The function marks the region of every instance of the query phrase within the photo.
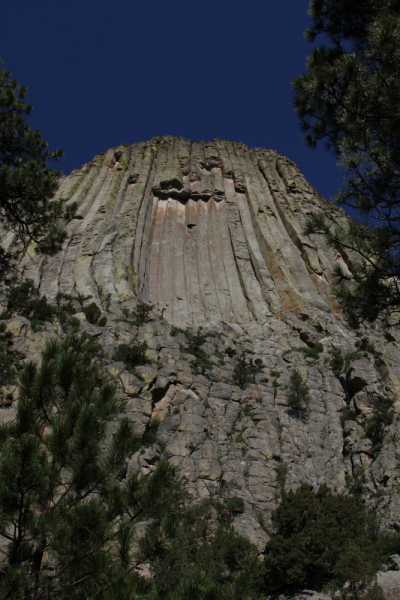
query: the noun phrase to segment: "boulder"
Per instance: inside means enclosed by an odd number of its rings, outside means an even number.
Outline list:
[[[375,369],[373,364],[366,358],[361,358],[351,363],[346,374],[346,383],[348,391],[352,396],[361,390],[366,386],[373,384],[380,380],[380,376]]]

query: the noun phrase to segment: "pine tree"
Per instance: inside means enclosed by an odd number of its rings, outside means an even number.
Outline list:
[[[232,378],[234,383],[244,390],[247,384],[255,383],[255,376],[262,372],[263,366],[262,360],[258,358],[253,361],[253,358],[247,359],[243,351],[237,362],[234,369]]]
[[[261,565],[256,547],[231,528],[232,515],[244,503],[233,499],[224,506],[216,501],[189,506],[186,488],[169,463],[160,459],[151,473],[142,476],[127,473],[127,460],[144,442],[135,435],[114,387],[104,374],[98,356],[100,348],[89,336],[67,336],[63,342],[53,341],[46,345],[40,364],[26,364],[19,376],[19,395],[15,420],[0,427],[0,598],[16,600],[103,600],[136,598],[140,600],[185,600],[189,597],[204,600],[231,599],[244,600],[253,597],[261,582]],[[150,576],[142,576],[143,568]]]
[[[301,590],[305,588],[320,590],[324,585],[334,582],[334,589],[338,590],[348,582],[352,582],[353,588],[360,591],[360,600],[367,586],[373,579],[382,559],[373,543],[376,524],[374,517],[356,498],[334,493],[324,484],[315,493],[307,484],[303,484],[294,491],[290,491],[283,498],[281,503],[272,515],[272,523],[274,530],[265,548],[265,573],[266,591],[270,593],[282,590]],[[349,596],[347,600],[356,600],[356,596]]]
[[[25,101],[27,89],[16,81],[9,70],[1,69],[0,74],[0,223],[4,231],[14,232],[25,248],[34,241],[35,249],[38,253],[53,254],[58,251],[65,236],[64,232],[59,228],[58,223],[62,217],[69,218],[74,210],[72,206],[66,213],[61,200],[51,200],[58,188],[58,178],[61,172],[49,169],[48,160],[58,160],[63,154],[60,150],[52,151],[48,150],[46,141],[42,139],[41,132],[30,128],[25,119],[30,113],[33,107]],[[9,273],[18,256],[15,247],[7,250],[0,246],[0,280]]]
[[[170,465],[160,461],[152,474],[139,479],[135,474],[126,478],[126,460],[141,444],[123,413],[123,404],[117,401],[114,386],[107,380],[95,355],[99,348],[88,336],[49,342],[43,353],[41,364],[27,364],[20,375],[19,398],[15,420],[0,427],[0,537],[4,542],[2,550],[6,559],[0,566],[0,597],[5,598],[43,599],[76,598],[130,598],[147,590],[150,586],[137,572],[135,567],[149,558],[149,553],[141,549],[136,539],[138,523],[150,522],[153,534],[162,519],[177,510],[182,501],[182,489]],[[165,540],[161,537],[154,541],[152,548],[162,549]]]
[[[249,540],[237,534],[232,526],[232,516],[239,506],[239,510],[243,510],[239,498],[232,498],[225,504],[210,500],[190,506],[181,512],[179,519],[174,522],[169,533],[170,544],[167,552],[160,553],[152,559],[151,570],[154,579],[155,597],[159,600],[184,600],[188,599],[207,600],[256,599],[261,590],[263,567],[258,557],[258,550]]]
[[[295,369],[291,374],[287,397],[288,407],[298,416],[304,415],[307,408],[311,400],[308,387],[306,383],[299,372]]]
[[[346,229],[332,226],[319,214],[314,214],[306,223],[305,234],[320,232],[325,233],[328,244],[341,252],[350,270],[337,267],[336,273],[336,296],[351,326],[357,328],[362,322],[374,322],[380,315],[387,318],[400,307],[400,291],[398,280],[400,273],[400,82],[398,76],[400,65],[400,0],[311,0],[309,15],[314,23],[306,32],[306,38],[312,42],[320,35],[324,35],[331,44],[316,46],[308,58],[307,71],[294,79],[295,108],[305,132],[307,143],[313,148],[322,139],[338,159],[338,163],[345,173],[344,187],[334,198],[340,204],[355,208],[360,218],[358,223],[352,221]]]

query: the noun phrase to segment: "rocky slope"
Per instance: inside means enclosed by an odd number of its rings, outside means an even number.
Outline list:
[[[51,304],[65,294],[82,300],[84,307],[94,301],[108,320],[104,327],[88,323],[78,300],[73,300],[81,329],[97,337],[104,350],[103,363],[127,403],[127,411],[141,435],[155,418],[161,421],[158,431],[159,442],[131,459],[127,469],[149,470],[163,453],[185,474],[193,498],[236,496],[244,500],[244,512],[237,514],[236,527],[261,547],[267,539],[266,525],[283,489],[295,488],[304,481],[315,487],[325,482],[340,493],[362,479],[369,502],[379,503],[383,527],[400,526],[400,511],[397,481],[400,474],[398,428],[400,377],[399,330],[395,326],[387,333],[377,330],[365,331],[360,339],[346,328],[330,295],[331,272],[337,260],[351,269],[350,257],[333,254],[318,235],[302,235],[304,221],[311,211],[321,211],[334,222],[345,223],[347,215],[324,200],[305,180],[295,164],[274,152],[219,140],[193,143],[185,139],[166,137],[111,149],[62,180],[59,194],[66,202],[79,204],[74,218],[65,226],[68,236],[62,251],[55,258],[38,258],[30,247],[20,264],[22,277],[32,279]],[[12,351],[23,360],[37,359],[46,339],[71,330],[57,320],[35,333],[28,320],[16,315],[4,321],[13,341]],[[289,379],[296,368],[310,387],[311,404],[301,418],[289,410],[287,403]],[[129,373],[124,363],[113,360],[114,350],[121,344],[133,345],[146,340],[148,363]],[[179,328],[197,331],[210,334],[203,346],[211,365],[196,372],[187,337]],[[263,368],[244,389],[235,384],[234,369],[241,357],[263,360]],[[140,298],[153,306],[150,320],[137,326],[128,315]],[[0,417],[13,418],[13,389],[6,389]],[[10,234],[2,240],[5,247],[19,243]],[[345,360],[338,366],[331,363],[335,353]],[[371,418],[378,422],[372,435]]]

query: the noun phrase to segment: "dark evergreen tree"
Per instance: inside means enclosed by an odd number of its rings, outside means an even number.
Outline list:
[[[5,323],[0,323],[0,362],[1,366],[0,375],[0,387],[9,385],[14,382],[16,375],[16,368],[19,361],[12,351],[12,337],[10,333],[6,331]],[[8,402],[8,399],[3,396],[2,401]]]
[[[348,227],[340,228],[328,224],[321,213],[316,214],[309,219],[305,229],[305,233],[321,232],[325,233],[328,244],[340,251],[350,269],[336,268],[336,296],[351,325],[356,328],[363,322],[372,322],[380,316],[388,317],[400,307],[400,290],[398,279],[400,272],[400,85],[398,74],[400,67],[400,0],[311,0],[309,13],[313,23],[306,33],[307,39],[313,42],[320,33],[329,39],[330,44],[317,46],[309,55],[306,72],[294,79],[295,106],[309,145],[313,147],[322,139],[333,152],[345,174],[344,188],[336,195],[336,202],[355,208],[361,218],[359,223],[351,222]]]
[[[234,368],[232,379],[234,383],[243,389],[245,388],[247,384],[255,383],[255,376],[262,372],[264,366],[261,359],[258,358],[254,360],[254,362],[252,358],[247,359],[243,351]]]
[[[354,583],[352,588],[365,591],[365,585],[371,581],[378,565],[374,561],[371,549],[371,540],[373,536],[375,523],[373,517],[356,498],[350,496],[336,495],[324,484],[317,492],[313,492],[308,485],[302,484],[295,492],[291,491],[283,497],[282,502],[272,515],[272,523],[275,530],[265,549],[266,589],[270,592],[286,589],[297,590],[308,588],[317,590],[334,580],[339,587],[350,580]]]
[[[237,534],[231,525],[233,509],[213,501],[205,501],[183,510],[179,519],[169,524],[170,528],[169,536],[170,544],[167,551],[162,552],[155,556],[151,566],[157,600],[184,600],[188,599],[207,600],[257,599],[262,586],[262,564],[258,557],[257,548],[247,539]],[[237,501],[230,504],[237,506]]]
[[[79,338],[67,337],[64,343],[52,342],[47,345],[40,365],[27,364],[20,376],[18,408],[15,421],[0,426],[0,534],[7,543],[3,549],[6,560],[0,567],[0,597],[5,598],[129,598],[147,590],[150,586],[133,568],[149,557],[133,550],[137,524],[147,521],[155,528],[161,518],[176,510],[182,500],[182,489],[169,465],[161,461],[151,475],[140,479],[135,475],[125,478],[127,456],[139,447],[141,442],[134,434],[130,423],[123,415],[123,405],[117,401],[113,385],[107,381],[95,356],[99,349],[88,336]],[[163,539],[159,538],[156,545],[162,549]]]
[[[34,284],[32,280],[28,279],[17,285],[9,289],[7,296],[7,311],[3,314],[3,318],[9,318],[15,313],[30,319],[33,329],[39,328],[45,321],[52,322],[57,309],[53,306],[48,304],[46,296],[40,297],[39,290]]]
[[[191,354],[195,357],[191,362],[195,372],[204,376],[208,370],[212,369],[213,364],[209,359],[207,352],[201,346],[207,342],[207,333],[202,332],[203,327],[199,327],[196,334],[190,328],[186,328],[183,333],[184,333],[188,343],[187,345],[181,345],[181,351],[187,352]]]
[[[36,251],[40,253],[53,254],[58,251],[65,236],[58,224],[60,218],[64,217],[68,218],[73,211],[73,206],[66,213],[61,200],[51,200],[58,188],[59,171],[50,170],[48,160],[56,160],[63,155],[60,150],[52,151],[48,150],[46,141],[42,139],[41,132],[30,128],[25,119],[30,113],[33,107],[25,102],[27,89],[11,77],[11,72],[4,69],[0,71],[0,223],[4,230],[14,232],[25,248],[34,241]],[[9,271],[17,257],[14,248],[6,250],[0,246],[0,281]]]
[[[295,368],[291,374],[287,397],[288,407],[298,416],[304,415],[306,410],[308,407],[311,400],[308,387],[301,375]]]
[[[40,364],[25,364],[19,378],[19,396],[15,420],[0,426],[0,598],[16,600],[87,600],[136,599],[147,600],[185,600],[189,597],[201,600],[251,599],[260,582],[261,566],[256,548],[247,540],[237,535],[231,527],[231,515],[242,503],[233,500],[224,507],[219,503],[206,503],[188,508],[185,487],[170,464],[161,459],[149,475],[127,474],[126,459],[144,443],[134,435],[131,423],[124,414],[124,404],[117,400],[114,386],[108,381],[97,358],[100,348],[89,336],[76,337],[68,336],[63,342],[53,341],[47,344]],[[150,577],[143,576],[143,570],[149,572]]]

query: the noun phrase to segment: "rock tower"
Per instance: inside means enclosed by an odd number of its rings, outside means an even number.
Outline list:
[[[377,329],[364,332],[360,338],[347,329],[331,296],[332,270],[338,261],[351,270],[350,258],[328,249],[319,235],[303,236],[304,221],[312,211],[322,211],[332,222],[346,224],[347,214],[329,203],[306,181],[295,164],[276,152],[220,140],[195,142],[169,136],[109,150],[62,180],[58,194],[67,202],[79,205],[73,219],[66,225],[67,239],[61,252],[52,258],[38,258],[30,247],[19,265],[23,277],[32,279],[49,302],[55,303],[60,294],[87,298],[84,303],[95,302],[108,320],[105,326],[90,325],[81,315],[81,328],[96,336],[104,349],[103,366],[119,385],[119,393],[127,402],[127,411],[141,435],[155,417],[161,422],[157,433],[161,442],[132,458],[127,468],[148,471],[162,454],[172,461],[187,478],[193,499],[219,494],[223,497],[236,496],[244,500],[244,512],[237,515],[235,527],[262,547],[268,536],[262,527],[277,504],[283,488],[294,488],[304,481],[315,487],[325,483],[343,494],[354,481],[364,481],[365,494],[373,503],[376,492],[382,492],[379,505],[384,526],[400,525],[400,511],[396,483],[400,474],[398,428],[400,379],[399,330],[395,327],[385,334]],[[46,339],[64,332],[57,321],[34,333],[28,321],[17,316],[7,321],[7,328],[13,335],[14,350],[24,359],[37,358]],[[116,346],[147,341],[150,364],[138,366],[134,375],[112,357]],[[311,403],[302,418],[290,411],[287,400],[290,378],[296,368],[310,389]],[[197,372],[183,330],[198,331],[210,335],[202,346],[211,365],[202,373]],[[246,387],[238,386],[233,373],[240,357],[248,362],[260,358],[263,366]],[[153,306],[151,321],[137,327],[127,316],[139,299]],[[368,434],[368,426],[382,404],[387,408],[378,433]],[[4,419],[12,418],[13,404],[2,409]],[[11,234],[2,241],[5,246],[18,243]],[[339,369],[332,361],[339,353],[343,360]]]

